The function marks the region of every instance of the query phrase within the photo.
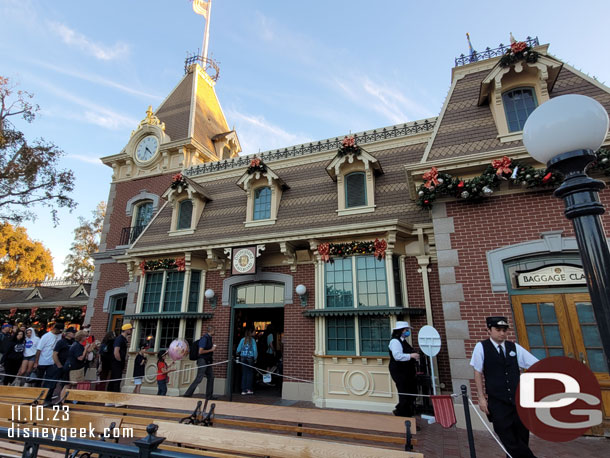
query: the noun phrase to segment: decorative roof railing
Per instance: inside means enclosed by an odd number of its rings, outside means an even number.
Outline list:
[[[297,157],[316,152],[338,150],[344,137],[336,137],[333,139],[327,139],[312,143],[297,145],[291,147],[272,150],[256,154],[244,156],[227,160],[206,163],[189,168],[183,172],[188,176],[196,176],[206,173],[226,170],[248,166],[253,157],[258,157],[264,162],[288,158]],[[433,130],[436,122],[435,118],[433,119],[426,119],[422,122],[414,122],[407,124],[397,125],[379,130],[367,131],[356,134],[350,134],[354,137],[356,144],[361,145],[378,141],[402,137]]]
[[[461,54],[459,57],[455,58],[455,67],[460,66],[475,62],[492,58],[504,55],[509,48],[510,50],[510,45],[506,46],[501,43],[498,48],[491,49],[488,47],[482,52],[473,51],[473,53],[469,55]],[[525,41],[529,47],[534,47],[539,46],[539,42],[538,37],[533,38],[528,36]]]
[[[72,279],[68,278],[55,278],[37,281],[33,281],[13,282],[3,285],[0,289],[13,288],[17,288],[40,287],[38,286],[47,287],[77,286],[84,284],[88,284],[92,283],[93,277],[91,276],[87,276],[80,281],[76,281]]]

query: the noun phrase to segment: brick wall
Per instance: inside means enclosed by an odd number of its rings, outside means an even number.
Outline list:
[[[94,312],[91,320],[92,332],[95,337],[101,341],[107,331],[108,326],[109,314],[103,311],[104,300],[106,291],[124,286],[128,280],[128,276],[126,268],[124,264],[109,263],[107,264],[102,264],[98,267],[100,270],[100,277],[97,286],[99,292],[94,302]]]
[[[533,193],[494,197],[475,204],[460,202],[447,203],[447,216],[453,219],[455,231],[451,236],[451,248],[458,250],[459,264],[455,269],[456,283],[463,283],[464,299],[460,306],[462,319],[468,321],[470,339],[465,340],[466,357],[470,358],[474,347],[477,342],[488,337],[485,324],[485,316],[502,315],[509,317],[511,326],[508,338],[516,341],[512,307],[507,293],[492,293],[486,257],[486,252],[501,247],[539,239],[542,232],[554,230],[563,230],[563,237],[575,237],[571,222],[564,217],[564,202],[552,196],[551,191],[542,191]],[[610,191],[606,188],[601,194],[601,199],[606,208],[610,208]],[[602,217],[606,230],[606,234],[610,236],[610,214],[606,213]],[[473,380],[470,388],[474,388]]]
[[[127,202],[142,191],[144,191],[161,196],[167,189],[171,182],[171,173],[165,175],[136,179],[126,182],[121,182],[116,184],[116,195],[112,203],[113,211],[110,217],[110,227],[106,239],[107,249],[111,249],[119,245],[122,227],[131,227],[132,217],[126,215]],[[159,209],[165,201],[161,199],[159,203]]]

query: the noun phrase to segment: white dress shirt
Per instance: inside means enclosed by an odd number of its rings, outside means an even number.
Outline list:
[[[490,338],[490,340],[499,353],[498,344],[502,347],[505,357],[512,357],[516,356],[519,367],[523,369],[527,369],[534,364],[539,361],[536,357],[517,343],[515,343],[516,349],[516,355],[506,353],[505,341],[500,344]],[[477,372],[482,373],[483,371],[484,355],[484,351],[482,343],[478,341],[473,351],[470,364]]]
[[[411,355],[403,352],[402,344],[396,339],[391,339],[388,347],[396,361],[408,361],[411,359]],[[407,339],[401,337],[400,340],[403,341]]]

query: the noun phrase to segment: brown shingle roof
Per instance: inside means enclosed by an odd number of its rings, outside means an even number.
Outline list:
[[[212,200],[207,203],[194,234],[172,237],[172,241],[178,244],[189,242],[200,244],[210,244],[229,238],[250,237],[255,238],[264,235],[327,227],[339,227],[351,224],[397,219],[404,223],[420,223],[429,221],[429,212],[422,211],[409,199],[404,169],[405,164],[420,161],[426,143],[373,152],[383,166],[384,174],[376,177],[375,211],[371,213],[337,217],[337,185],[326,172],[327,159],[275,170],[290,187],[282,195],[276,223],[271,226],[245,228],[247,196],[236,184],[235,176],[201,182]],[[167,244],[172,212],[171,208],[165,207],[141,236],[133,248],[140,249]]]
[[[0,290],[0,307],[5,308],[13,306],[26,306],[30,305],[42,306],[46,303],[65,302],[68,307],[72,303],[78,305],[82,303],[86,304],[88,300],[88,296],[84,295],[77,296],[73,298],[70,297],[81,285],[71,285],[69,286],[48,287],[44,286],[21,288],[13,288]],[[42,296],[42,300],[37,296],[29,300],[25,300],[34,290],[37,287]],[[87,292],[90,292],[91,284],[83,284]]]

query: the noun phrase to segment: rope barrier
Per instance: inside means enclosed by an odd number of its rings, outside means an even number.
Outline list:
[[[496,436],[491,430],[487,424],[470,398],[469,396],[468,399],[470,405],[480,419],[483,424],[490,434],[506,454],[509,458],[513,458],[512,457],[508,452],[503,445]]]

